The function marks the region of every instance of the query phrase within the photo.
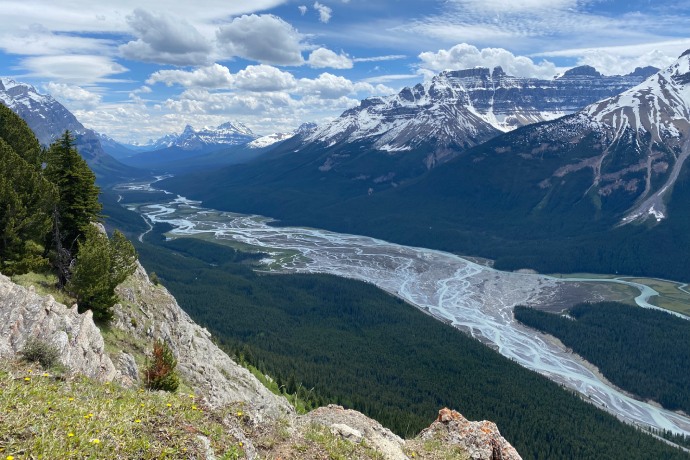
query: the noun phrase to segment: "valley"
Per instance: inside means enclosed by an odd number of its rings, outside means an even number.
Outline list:
[[[127,205],[143,215],[151,223],[168,223],[174,228],[167,236],[194,236],[229,244],[241,244],[271,255],[266,263],[284,272],[326,273],[365,281],[401,298],[438,319],[464,331],[495,349],[505,356],[581,394],[585,398],[629,423],[690,435],[690,419],[648,403],[634,399],[604,381],[581,359],[547,337],[519,324],[513,319],[512,308],[519,304],[547,308],[565,298],[571,298],[574,302],[604,300],[621,292],[607,287],[608,282],[639,289],[635,302],[642,307],[655,308],[648,300],[658,292],[633,280],[588,278],[564,279],[541,275],[499,271],[441,251],[399,245],[368,237],[344,234],[309,228],[269,226],[266,218],[218,211],[202,207],[200,203],[175,195],[165,195],[146,184],[124,184],[117,190],[126,197],[128,191],[136,191],[136,202]],[[145,190],[150,190],[151,201],[145,202]]]

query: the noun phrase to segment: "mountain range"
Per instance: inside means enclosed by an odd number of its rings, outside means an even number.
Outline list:
[[[682,204],[690,183],[686,163],[690,96],[690,58],[686,52],[676,63],[640,82],[647,71],[641,70],[627,77],[631,87],[571,114],[554,120],[527,125],[504,133],[486,121],[459,77],[449,86],[453,73],[442,74],[412,94],[419,105],[404,97],[408,90],[388,98],[369,99],[308,136],[290,139],[255,163],[192,177],[169,179],[163,186],[221,209],[262,214],[282,219],[285,223],[325,227],[340,231],[373,235],[398,242],[492,257],[501,268],[534,268],[541,271],[595,271],[649,274],[684,280],[687,276],[679,247],[690,248],[690,217]],[[553,81],[570,78],[586,93],[582,79],[599,78],[595,72],[580,67]],[[405,127],[425,125],[416,132],[428,134],[423,142],[416,136],[393,151],[392,139],[404,140]],[[435,113],[454,113],[446,118],[430,116]],[[437,152],[448,150],[442,159]]]
[[[115,180],[132,177],[142,173],[122,164],[104,151],[99,134],[92,130],[84,127],[70,111],[48,94],[41,94],[35,87],[6,78],[0,78],[0,102],[8,107],[25,120],[43,146],[48,146],[68,129],[75,137],[77,149],[97,175],[99,182]]]

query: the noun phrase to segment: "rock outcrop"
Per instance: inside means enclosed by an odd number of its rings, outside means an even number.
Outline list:
[[[123,302],[115,307],[115,318],[112,327],[124,331],[131,340],[138,341],[150,348],[154,338],[162,339],[168,343],[177,359],[179,374],[186,383],[205,396],[210,405],[219,406],[243,401],[258,416],[268,416],[274,418],[287,416],[295,412],[286,400],[273,394],[265,387],[246,369],[238,365],[224,352],[213,343],[210,333],[198,325],[180,308],[175,299],[165,288],[151,283],[143,267],[139,264],[135,273],[115,290]],[[122,374],[131,374],[131,371],[121,368]]]
[[[22,351],[28,340],[37,339],[59,350],[60,362],[72,372],[82,374],[101,381],[109,381],[117,377],[117,371],[111,360],[105,352],[104,341],[100,331],[94,324],[90,310],[79,315],[76,305],[70,308],[55,301],[52,296],[40,296],[31,288],[27,289],[12,282],[9,278],[0,274],[0,358],[12,358]]]
[[[418,437],[422,440],[439,440],[450,446],[459,446],[467,451],[470,459],[475,460],[522,460],[517,452],[501,435],[495,423],[487,421],[475,422],[469,421],[456,411],[445,408],[440,411],[437,420],[428,428],[422,431]]]

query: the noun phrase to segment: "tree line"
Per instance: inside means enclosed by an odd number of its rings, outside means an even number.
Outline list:
[[[117,230],[110,239],[95,225],[102,220],[99,191],[94,174],[74,146],[74,138],[68,130],[48,148],[43,148],[25,122],[4,105],[0,105],[0,272],[9,276],[32,272],[53,273],[57,279],[56,286],[76,298],[80,312],[90,309],[97,321],[107,322],[113,317],[112,307],[115,302],[114,288],[134,271],[136,258],[135,247]]]

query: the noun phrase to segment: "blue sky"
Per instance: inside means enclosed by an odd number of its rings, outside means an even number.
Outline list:
[[[289,130],[306,121],[320,122],[336,116],[366,96],[389,94],[427,79],[442,70],[501,65],[509,74],[548,78],[574,65],[589,64],[606,74],[628,73],[638,66],[667,66],[690,45],[690,0],[649,1],[563,0],[198,0],[185,2],[157,0],[114,0],[109,2],[36,0],[4,0],[0,25],[0,75],[35,85],[40,91],[48,92],[74,112],[83,124],[125,142],[143,140],[182,130],[185,125],[214,126],[230,120],[241,120],[259,135]]]

